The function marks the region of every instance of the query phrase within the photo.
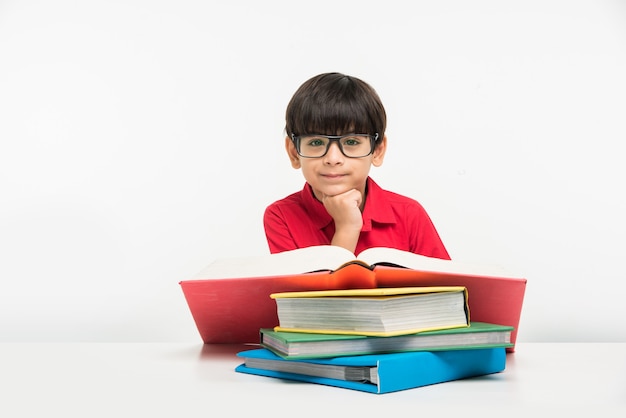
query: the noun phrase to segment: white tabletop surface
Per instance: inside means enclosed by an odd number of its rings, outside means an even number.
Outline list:
[[[499,374],[445,383],[398,392],[379,395],[345,389],[236,373],[233,368],[240,363],[234,353],[251,347],[236,345],[204,345],[200,343],[2,343],[0,347],[0,417],[141,417],[168,416],[172,417],[317,416],[321,414],[372,417],[376,414],[421,417],[431,414],[438,416],[527,416],[538,413],[542,417],[551,412],[567,413],[594,414],[597,418],[611,416],[626,417],[626,343],[518,343],[516,352],[508,354],[506,370]]]

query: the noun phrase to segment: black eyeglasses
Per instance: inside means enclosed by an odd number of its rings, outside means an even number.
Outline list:
[[[361,158],[370,155],[374,150],[376,142],[378,139],[378,133],[373,135],[365,134],[350,134],[338,136],[333,136],[317,134],[297,136],[292,134],[291,138],[299,155],[305,158],[319,158],[326,155],[332,142],[336,142],[343,155],[349,158]]]

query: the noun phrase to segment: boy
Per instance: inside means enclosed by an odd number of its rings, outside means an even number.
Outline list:
[[[293,168],[302,170],[306,183],[302,190],[274,203],[267,207],[264,216],[264,227],[271,254],[309,246],[330,244],[343,247],[356,254],[369,247],[389,247],[442,259],[450,258],[430,218],[422,206],[415,200],[382,189],[368,176],[371,166],[380,166],[383,162],[387,144],[386,130],[386,113],[381,101],[374,89],[360,79],[339,73],[324,73],[311,78],[299,87],[287,106],[285,147]]]

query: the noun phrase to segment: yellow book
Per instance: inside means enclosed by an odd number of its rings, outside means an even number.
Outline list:
[[[274,328],[275,331],[378,336],[392,336],[469,326],[470,321],[467,289],[462,286],[433,286],[431,287],[411,287],[290,292],[274,293],[270,295],[276,302],[279,325]]]

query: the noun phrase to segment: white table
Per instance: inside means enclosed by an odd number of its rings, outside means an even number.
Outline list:
[[[279,417],[338,416],[340,411],[349,417],[425,417],[430,416],[496,416],[504,418],[537,414],[537,418],[557,412],[559,418],[574,413],[597,417],[626,417],[626,343],[518,343],[516,352],[507,355],[507,369],[499,374],[445,383],[388,394],[378,395],[331,387],[236,373],[233,368],[241,362],[233,354],[249,347],[238,345],[216,345],[165,343],[2,343],[0,347],[0,417],[168,417],[275,416]]]

